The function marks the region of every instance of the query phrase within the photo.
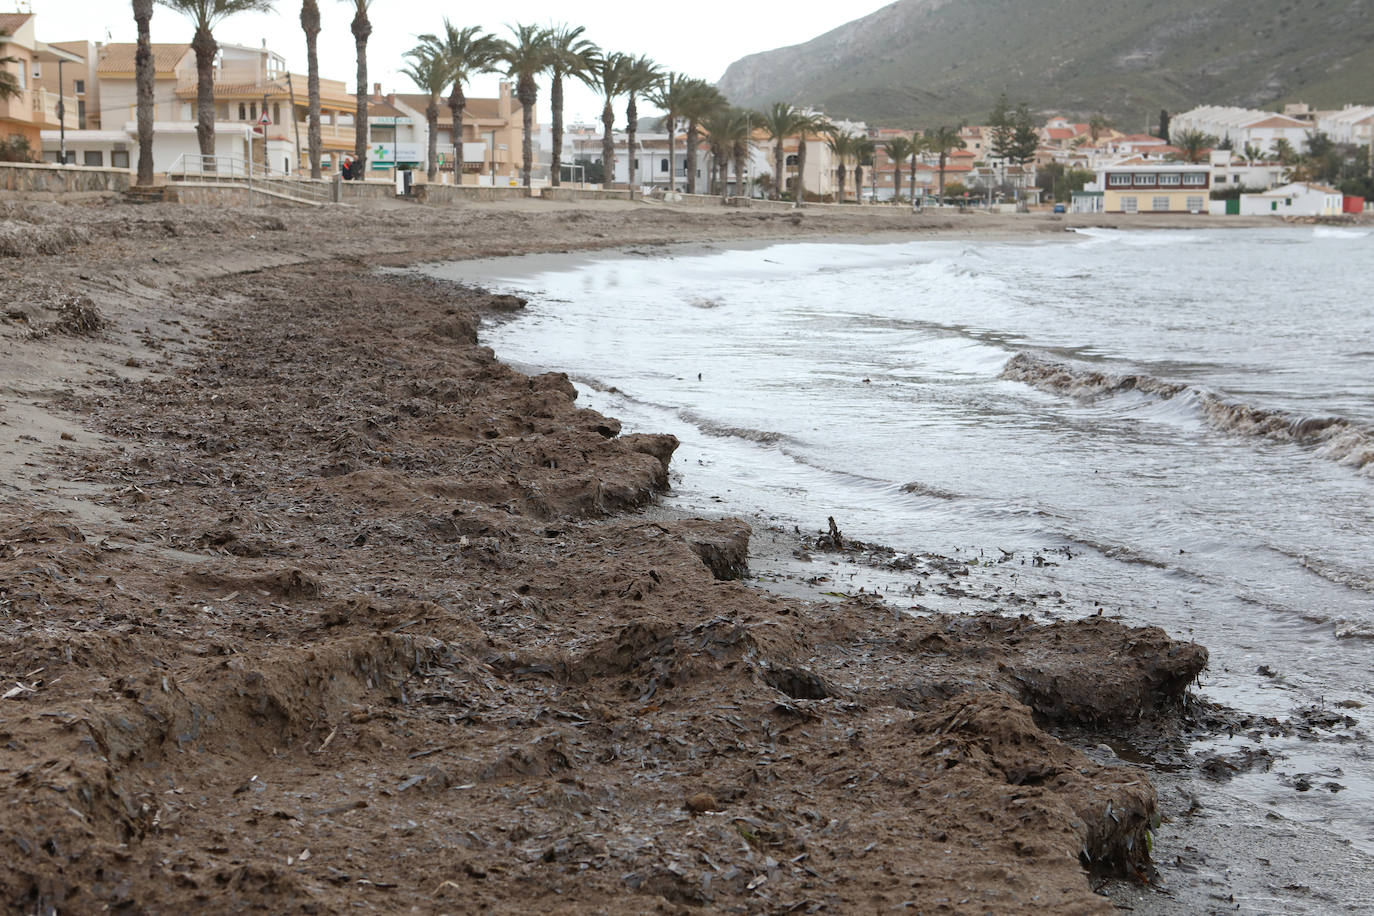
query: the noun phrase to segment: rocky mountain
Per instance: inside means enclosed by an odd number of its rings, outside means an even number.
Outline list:
[[[1300,100],[1327,107],[1374,100],[1374,0],[974,0],[901,0],[803,44],[752,55],[732,64],[717,85],[733,102],[757,108],[779,100],[819,107],[834,117],[859,118],[882,124],[920,126],[983,120],[1000,92],[1039,111],[1109,114],[1123,128],[1145,129],[1162,108],[1178,112],[1204,103],[1267,107]]]

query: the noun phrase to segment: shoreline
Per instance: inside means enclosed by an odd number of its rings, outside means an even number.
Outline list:
[[[59,828],[50,861],[17,856],[4,887],[12,899],[117,902],[111,891],[70,881],[96,863],[122,862],[143,905],[187,903],[218,882],[251,903],[306,898],[331,910],[378,888],[432,905],[461,888],[499,911],[529,904],[516,885],[575,909],[802,904],[895,906],[907,899],[950,909],[1105,911],[1077,858],[1137,855],[1155,803],[1137,773],[1099,766],[1038,729],[1021,699],[1045,714],[1113,716],[1110,703],[1162,689],[1166,707],[1201,668],[1196,649],[1106,621],[1007,631],[991,619],[892,622],[869,606],[819,609],[720,581],[704,565],[739,555],[741,532],[714,522],[637,525],[616,510],[641,505],[665,484],[670,444],[655,436],[617,436],[619,424],[573,405],[566,378],[518,376],[477,343],[465,309],[435,291],[366,274],[396,250],[344,266],[287,246],[223,246],[202,214],[167,210],[131,229],[133,251],[72,268],[91,288],[46,291],[78,299],[117,277],[119,298],[90,299],[112,327],[91,337],[50,330],[28,341],[55,382],[83,367],[99,381],[28,392],[12,377],[0,422],[38,440],[4,452],[18,482],[4,499],[5,674],[25,680],[2,724],[17,745],[3,766],[21,773],[33,743],[66,761],[63,796],[80,802],[64,814],[37,785],[10,791],[10,831],[42,848],[40,810]],[[137,276],[153,232],[243,271],[176,281],[177,267]],[[1104,699],[1084,690],[1082,662],[1116,647],[1125,632],[1151,647]],[[1029,661],[1017,644],[1049,638],[1082,642],[1072,671]],[[187,841],[203,849],[166,888],[137,879]],[[339,866],[368,847],[408,850],[393,867]],[[87,695],[97,698],[74,735],[55,725]],[[628,742],[651,767],[648,784],[619,760]],[[182,791],[149,807],[148,774]],[[122,634],[101,653],[82,635],[93,626]],[[462,714],[455,746],[452,697],[488,696]],[[1150,672],[1169,651],[1184,656],[1161,685]],[[466,829],[443,812],[460,798],[472,807]],[[331,789],[315,772],[324,761],[352,790]],[[859,646],[880,676],[849,667]],[[245,241],[292,229],[262,221]],[[656,830],[649,845],[605,838]],[[59,578],[32,579],[31,563],[60,569]],[[438,831],[453,838],[437,847],[412,840]],[[977,847],[997,862],[969,871]],[[1024,692],[1052,671],[1060,686]],[[517,208],[505,232],[529,231]],[[378,766],[397,777],[380,795]],[[516,810],[520,824],[488,829]]]

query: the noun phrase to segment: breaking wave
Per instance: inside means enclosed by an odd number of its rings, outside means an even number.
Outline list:
[[[718,422],[691,410],[681,410],[677,413],[682,420],[696,427],[705,435],[718,438],[735,438],[764,445],[775,445],[788,439],[784,434],[776,432],[729,425]]]
[[[1374,429],[1339,417],[1302,417],[1283,411],[1230,401],[1203,389],[1142,374],[1119,375],[1091,370],[1020,353],[1007,363],[1000,375],[1002,379],[1024,383],[1043,391],[1080,399],[1107,397],[1129,392],[1138,392],[1164,400],[1186,397],[1210,426],[1232,435],[1254,437],[1311,448],[1322,457],[1374,475]]]

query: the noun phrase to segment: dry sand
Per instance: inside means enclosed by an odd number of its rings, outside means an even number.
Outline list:
[[[733,581],[747,557],[747,525],[638,514],[667,484],[672,437],[621,434],[616,420],[580,408],[564,375],[520,376],[477,342],[478,315],[519,305],[485,293],[374,272],[419,261],[700,241],[1064,232],[1065,219],[820,209],[797,213],[676,210],[653,204],[557,205],[537,201],[436,210],[401,204],[327,211],[230,211],[93,202],[0,204],[0,677],[2,900],[14,912],[690,912],[1110,912],[1089,875],[1143,869],[1156,792],[1139,769],[1092,761],[1046,729],[1167,724],[1207,659],[1201,648],[1105,620],[1039,626],[1012,614],[909,618],[867,598],[824,606],[767,594]],[[928,575],[959,581],[960,566],[929,557]]]

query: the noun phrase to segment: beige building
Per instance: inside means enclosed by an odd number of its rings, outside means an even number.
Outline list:
[[[470,185],[495,183],[506,184],[518,175],[522,164],[523,108],[514,97],[512,84],[501,81],[497,98],[467,98],[463,121],[461,183]],[[424,94],[398,93],[386,96],[384,100],[412,118],[416,126],[413,136],[420,145],[420,165],[427,158],[428,128],[425,112],[430,98]],[[439,173],[451,181],[455,172],[454,157],[453,118],[445,97],[441,99],[438,123]],[[534,130],[539,131],[536,115]]]
[[[1085,191],[1102,193],[1101,208],[1104,212],[1132,214],[1144,212],[1209,213],[1210,183],[1211,174],[1209,165],[1167,162],[1141,159],[1131,159],[1099,169],[1097,182],[1087,187]]]
[[[83,63],[82,59],[59,48],[43,43],[36,38],[36,16],[26,13],[0,13],[0,58],[11,58],[14,62],[0,64],[0,68],[11,75],[19,90],[16,96],[0,100],[0,141],[21,136],[35,152],[41,147],[41,132],[48,129],[57,130],[63,127],[74,130],[78,127],[78,100],[72,96],[63,97],[56,90],[56,72],[60,63],[64,69],[79,68]],[[53,91],[45,87],[45,80],[48,73],[53,73]],[[62,120],[58,118],[59,99],[66,103]]]

